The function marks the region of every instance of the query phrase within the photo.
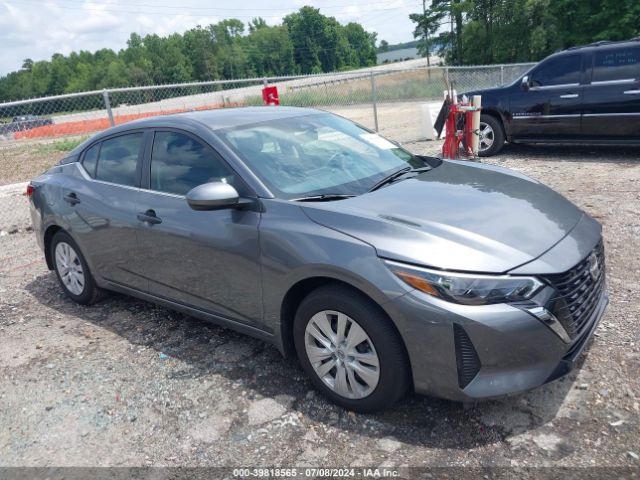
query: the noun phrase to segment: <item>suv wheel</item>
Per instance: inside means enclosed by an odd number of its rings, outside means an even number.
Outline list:
[[[71,299],[80,304],[89,305],[99,300],[103,296],[103,291],[96,286],[93,278],[86,262],[77,245],[70,235],[63,231],[59,231],[54,236],[51,243],[51,255],[58,280],[64,291]]]
[[[348,409],[360,412],[371,412],[387,408],[397,401],[406,391],[409,381],[409,369],[402,342],[387,316],[369,299],[354,291],[336,286],[328,286],[316,290],[304,299],[298,309],[294,323],[294,340],[297,353],[303,368],[316,388],[335,403]]]
[[[482,157],[492,156],[498,153],[503,147],[505,140],[505,136],[501,122],[493,116],[484,114],[486,115],[481,115],[479,126],[479,147],[478,155]]]

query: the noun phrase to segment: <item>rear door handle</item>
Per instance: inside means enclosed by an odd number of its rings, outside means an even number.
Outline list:
[[[569,94],[564,94],[559,97],[563,99],[567,99],[578,98],[579,96],[579,94],[575,93],[567,93]]]
[[[137,214],[137,218],[142,222],[149,223],[147,224],[153,225],[162,223],[162,220],[158,217],[156,215],[155,211],[151,209],[150,209],[146,211],[147,212]]]
[[[630,90],[624,91],[625,96],[626,95],[636,95],[640,94],[640,89],[632,89],[634,90]]]
[[[80,201],[75,193],[71,192],[64,196],[63,199],[72,206],[76,205],[76,204],[80,203]]]

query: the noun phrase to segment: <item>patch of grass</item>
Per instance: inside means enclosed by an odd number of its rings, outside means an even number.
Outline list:
[[[59,152],[68,152],[72,150],[89,137],[87,135],[82,137],[62,140],[44,144],[37,145],[35,148],[35,153],[39,154],[43,154]]]

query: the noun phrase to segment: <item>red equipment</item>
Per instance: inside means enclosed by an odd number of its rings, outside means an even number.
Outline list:
[[[445,140],[442,149],[443,158],[449,159],[468,158],[474,158],[475,155],[472,149],[472,140],[474,133],[472,127],[472,118],[474,113],[481,108],[475,107],[468,103],[459,103],[457,104],[451,104],[449,110],[445,125],[446,127]]]
[[[263,101],[265,105],[279,105],[279,100],[277,88],[276,86],[265,86],[262,90],[262,95]]]

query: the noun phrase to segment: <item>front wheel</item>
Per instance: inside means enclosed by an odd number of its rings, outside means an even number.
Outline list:
[[[316,388],[335,403],[347,409],[359,412],[371,412],[388,408],[406,392],[409,381],[409,368],[402,342],[390,320],[378,306],[361,294],[339,286],[327,286],[314,291],[303,300],[297,311],[294,324],[294,340],[297,353],[303,368]]]
[[[482,157],[492,156],[498,153],[503,147],[505,140],[505,136],[501,122],[496,118],[494,116],[483,114],[480,119],[479,128],[479,142],[478,155]]]

